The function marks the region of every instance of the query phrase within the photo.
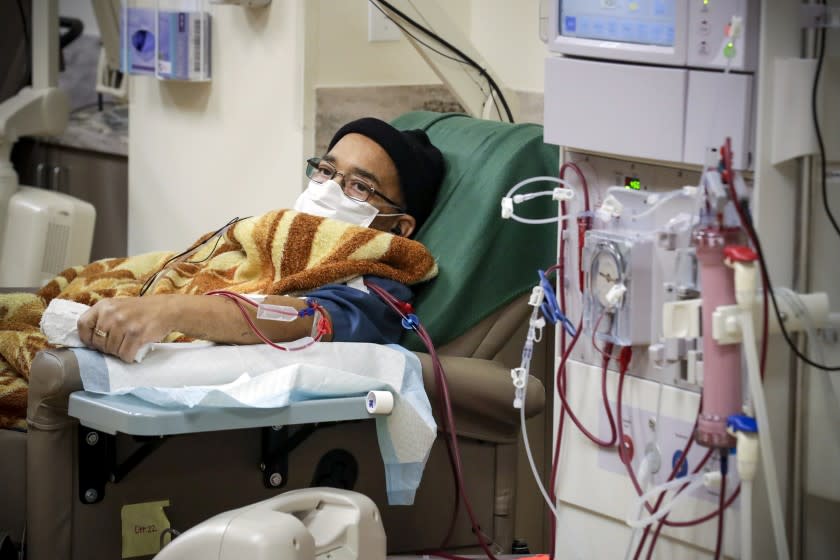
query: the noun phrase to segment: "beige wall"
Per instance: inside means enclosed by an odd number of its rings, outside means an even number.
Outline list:
[[[267,209],[291,205],[304,185],[301,160],[314,150],[314,86],[351,86],[440,83],[433,72],[405,39],[394,42],[367,42],[367,0],[274,0],[268,8],[252,10],[234,6],[213,6],[214,25],[213,78],[209,84],[165,83],[146,77],[132,79],[129,175],[129,253],[179,248],[232,217],[259,213]],[[438,0],[438,4],[473,38],[475,45],[509,88],[542,92],[542,47],[537,34],[538,0]]]
[[[205,231],[213,230],[235,216],[245,216],[292,204],[303,183],[301,162],[304,156],[304,122],[303,21],[305,0],[275,0],[268,10],[248,10],[233,6],[214,6],[213,80],[209,83],[166,83],[147,77],[132,78],[129,154],[129,253],[184,247]]]
[[[439,83],[438,79],[405,38],[391,42],[367,42],[368,0],[318,0],[317,30],[308,31],[317,35],[317,64],[314,81],[317,86],[345,86],[423,84]],[[468,20],[469,2],[461,1],[443,3],[456,19]]]
[[[439,79],[404,38],[394,42],[367,42],[367,0],[320,0],[317,21],[324,30],[318,32],[318,62],[315,83],[319,86],[391,85],[398,84],[425,84],[440,83]],[[457,22],[490,66],[510,89],[543,92],[543,62],[545,48],[539,37],[538,25],[540,0],[431,0]],[[422,7],[425,0],[415,0],[415,5]]]
[[[472,4],[470,33],[473,43],[508,87],[516,91],[543,92],[545,47],[539,37],[540,0],[473,0]]]

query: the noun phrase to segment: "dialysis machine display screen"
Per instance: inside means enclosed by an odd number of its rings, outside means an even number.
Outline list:
[[[675,0],[560,0],[559,34],[563,36],[638,44],[674,47],[675,12]]]

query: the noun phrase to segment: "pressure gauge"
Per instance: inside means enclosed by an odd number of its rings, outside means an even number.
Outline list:
[[[591,230],[586,233],[583,258],[584,268],[586,272],[584,300],[584,331],[591,333],[595,330],[599,339],[623,346],[638,344],[649,344],[651,337],[650,317],[653,312],[651,308],[651,275],[654,267],[653,254],[654,236],[630,232]]]
[[[589,289],[592,295],[606,312],[610,312],[622,306],[623,301],[623,292],[626,287],[625,279],[626,271],[624,259],[619,248],[613,241],[598,241],[592,256],[590,272],[590,284]]]

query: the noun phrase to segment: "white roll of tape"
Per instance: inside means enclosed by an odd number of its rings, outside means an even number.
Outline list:
[[[388,391],[370,391],[366,398],[366,410],[371,414],[382,415],[389,414],[393,411],[394,398],[392,393]]]

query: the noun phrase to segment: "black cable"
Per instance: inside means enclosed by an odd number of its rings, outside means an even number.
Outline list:
[[[476,69],[480,75],[486,79],[491,89],[490,95],[497,113],[501,121],[502,116],[495,96],[493,94],[493,90],[497,93],[505,109],[509,122],[513,123],[514,121],[512,114],[502,91],[490,75],[476,62],[462,51],[436,33],[420,24],[418,22],[399,10],[388,2],[384,0],[383,5],[394,11],[397,15],[405,20],[410,24],[459,56],[462,60],[455,60]],[[383,10],[377,5],[376,7],[392,21],[399,26],[392,16]],[[421,42],[424,46],[431,48],[425,43]],[[440,54],[438,50],[432,49]],[[416,39],[415,35],[410,35]]]
[[[840,366],[828,366],[815,362],[806,356],[800,351],[788,332],[774,292],[760,240],[749,216],[748,211],[738,198],[734,185],[730,159],[726,169],[730,178],[727,185],[729,193],[738,213],[741,223],[757,253],[763,283],[772,301],[775,315],[781,331],[786,342],[794,354],[805,363],[815,368],[826,371],[840,371]]]
[[[432,38],[462,58],[467,63],[475,69],[486,79],[492,90],[497,93],[510,123],[514,123],[514,119],[512,113],[504,95],[498,85],[489,73],[471,58],[462,51],[429,29],[417,22],[395,7],[386,0],[370,0],[371,2],[380,3],[403,19],[415,28]],[[390,15],[386,14],[391,19]]]
[[[796,344],[791,338],[785,326],[785,323],[780,311],[768,272],[763,252],[756,233],[751,223],[748,223],[749,228],[752,232],[755,247],[758,254],[761,271],[763,277],[773,304],[776,318],[784,338],[791,349],[800,360],[815,368],[826,371],[840,371],[840,366],[828,366],[815,362],[806,356],[798,349]]]
[[[820,173],[821,189],[824,209],[832,226],[837,234],[840,235],[840,227],[832,211],[828,201],[827,184],[826,155],[824,143],[818,116],[817,101],[819,82],[824,62],[826,39],[826,30],[822,29],[818,31],[817,41],[819,42],[818,51],[817,65],[813,83],[811,103],[813,123],[818,142],[820,158]]]
[[[59,50],[62,50],[76,40],[80,36],[83,34],[84,29],[84,25],[82,21],[76,18],[65,17],[63,16],[59,18],[59,29],[66,29],[66,33],[60,33],[59,40]]]
[[[31,80],[30,75],[32,68],[32,51],[27,18],[22,2],[22,0],[16,0],[22,26],[26,48],[26,53],[25,57],[26,63],[26,68],[25,75],[27,84]]]
[[[410,31],[398,21],[394,19],[384,10],[374,2],[371,2],[373,6],[394,23],[401,31],[426,48],[444,58],[466,66],[473,67],[469,62],[452,56],[437,49],[420,38],[415,34]],[[496,98],[491,90],[490,95],[493,101],[497,114],[501,121],[502,117]],[[473,80],[473,81],[483,94],[485,93],[484,89],[481,84]]]
[[[454,57],[437,49],[428,43],[421,39],[415,34],[410,31],[375,2],[371,0],[371,4],[400,29],[404,33],[426,48],[442,57],[455,62],[472,68],[474,65],[465,60]],[[502,118],[501,114],[495,95],[494,97],[491,89],[490,95],[500,121]],[[483,94],[485,93],[482,85],[474,80],[473,81]]]
[[[195,243],[185,250],[169,258],[155,273],[148,277],[142,286],[139,292],[139,296],[143,296],[152,286],[162,272],[172,263],[178,259],[194,252],[206,244],[212,239],[217,239],[208,256],[199,261],[188,261],[187,264],[200,264],[210,259],[214,254],[218,246],[225,231],[233,225],[247,218],[243,218],[235,217],[206,238]]]

